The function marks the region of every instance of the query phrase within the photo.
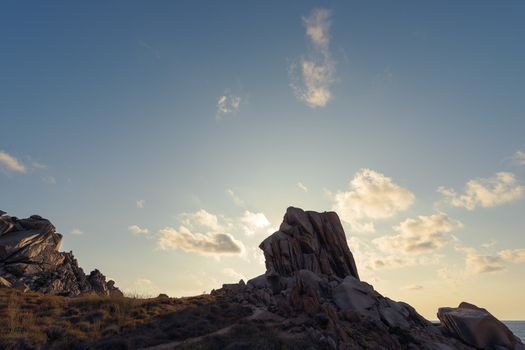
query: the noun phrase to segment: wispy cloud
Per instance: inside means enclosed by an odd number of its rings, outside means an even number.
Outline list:
[[[204,234],[191,232],[187,227],[181,226],[177,229],[170,227],[160,230],[160,235],[157,242],[159,249],[164,250],[175,250],[180,249],[184,251],[213,256],[232,255],[241,255],[244,251],[244,247],[242,243],[229,234],[223,233],[210,233]]]
[[[507,249],[499,252],[498,254],[503,260],[515,263],[525,263],[525,249]]]
[[[310,108],[323,107],[332,99],[331,86],[334,80],[335,70],[335,64],[330,51],[330,29],[331,23],[330,19],[331,13],[328,9],[318,8],[311,11],[310,16],[302,18],[306,31],[306,34],[311,44],[311,48],[309,54],[305,57],[301,58],[298,63],[294,62],[290,68],[291,86],[297,98],[306,103]]]
[[[0,166],[2,167],[6,170],[12,172],[25,173],[28,171],[27,170],[26,166],[21,163],[18,159],[13,156],[2,150],[0,150]]]
[[[232,279],[236,282],[240,281],[242,278],[242,280],[246,280],[246,277],[242,274],[236,271],[232,268],[224,268],[222,271],[224,275]]]
[[[361,169],[350,182],[350,191],[345,191],[337,192],[333,197],[334,202],[333,206],[333,210],[337,212],[343,221],[347,222],[351,227],[352,230],[363,232],[375,232],[374,224],[372,220],[390,218],[396,214],[409,208],[415,200],[415,196],[408,190],[393,182],[391,178],[387,177],[383,174],[369,169]]]
[[[139,200],[137,200],[136,203],[136,207],[140,209],[144,208],[145,204],[145,200],[141,199]]]
[[[239,109],[241,105],[242,100],[241,96],[235,95],[230,93],[226,93],[218,97],[216,107],[217,108],[216,117],[218,119],[223,119],[227,116],[231,115],[235,115]]]
[[[459,194],[453,189],[442,187],[438,187],[438,192],[444,195],[447,202],[453,206],[458,207],[463,207],[469,210],[473,210],[478,206],[487,208],[496,206],[511,202],[522,198],[525,191],[525,187],[520,184],[513,173],[507,172],[500,172],[491,178],[481,179],[476,179],[468,181],[466,185],[463,193]]]
[[[75,229],[71,230],[70,234],[75,235],[82,235],[84,232],[78,228],[73,228]]]
[[[299,187],[302,191],[307,192],[308,192],[308,188],[301,182],[299,182],[297,183],[298,189]]]
[[[57,182],[55,177],[50,175],[47,175],[42,177],[42,181],[48,184],[56,184]]]
[[[160,58],[160,51],[153,47],[149,44],[146,42],[142,40],[139,40],[138,43],[139,46],[144,48],[151,52],[156,58]]]
[[[245,205],[244,201],[231,189],[227,189],[226,192],[228,195],[232,200],[235,205],[240,207],[244,207]]]
[[[512,159],[516,165],[525,166],[525,151],[518,151],[512,156]]]
[[[451,232],[464,226],[457,220],[450,219],[445,213],[439,213],[428,216],[419,216],[415,218],[409,218],[392,228],[399,234],[390,236],[385,236],[374,239],[373,242],[383,251],[392,253],[399,252],[410,254],[428,253],[442,247],[453,239]]]
[[[132,225],[128,227],[128,229],[129,231],[135,234],[147,235],[149,234],[149,230],[146,228],[141,228],[140,226],[136,225]]]
[[[202,209],[192,213],[183,213],[182,216],[184,225],[192,229],[204,229],[208,231],[217,232],[222,231],[226,228],[221,224],[219,222],[219,217],[203,209]]]
[[[424,289],[422,288],[424,287],[420,285],[416,285],[412,284],[414,285],[409,285],[402,288],[403,290],[412,291],[416,291]]]
[[[467,275],[475,275],[479,274],[497,272],[505,270],[505,266],[503,265],[503,261],[501,257],[497,255],[486,254],[482,254],[472,248],[460,248],[465,253],[465,257],[466,271]]]
[[[256,233],[268,228],[271,225],[269,221],[263,213],[254,213],[246,210],[240,220],[243,230],[246,235],[253,235]]]

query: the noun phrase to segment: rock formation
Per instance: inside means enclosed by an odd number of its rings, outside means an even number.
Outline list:
[[[446,331],[468,344],[477,348],[486,349],[504,349],[525,350],[525,346],[521,342],[502,322],[498,320],[491,314],[487,310],[465,302],[463,302],[456,308],[443,307],[439,309],[437,315]]]
[[[44,293],[68,296],[74,296],[84,293],[95,293],[105,295],[121,295],[120,290],[114,286],[113,280],[106,282],[106,278],[97,270],[92,271],[90,275],[86,276],[71,252],[67,253],[59,251],[62,240],[62,235],[56,232],[54,226],[47,220],[37,215],[33,215],[25,219],[8,216],[5,212],[0,211],[0,286],[21,288],[25,290],[38,291]]]
[[[343,229],[336,213],[332,212],[318,213],[289,207],[279,230],[263,241],[260,246],[266,259],[266,273],[250,280],[246,284],[242,281],[237,284],[229,284],[211,294],[230,293],[239,302],[256,307],[252,320],[258,320],[267,326],[273,324],[283,338],[297,337],[313,344],[312,349],[422,349],[443,350],[485,348],[482,343],[473,343],[461,336],[461,332],[451,333],[443,327],[438,327],[425,319],[406,303],[394,301],[381,295],[369,284],[359,280],[358,272]],[[519,349],[511,347],[503,347],[500,349]],[[497,343],[505,346],[512,343]]]

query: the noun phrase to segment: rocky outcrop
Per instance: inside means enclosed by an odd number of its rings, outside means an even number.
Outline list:
[[[444,307],[439,309],[437,315],[443,326],[449,334],[460,339],[467,344],[480,349],[502,349],[525,350],[525,346],[502,322],[498,320],[491,314],[487,310],[465,302],[463,302],[456,308]]]
[[[280,226],[279,230],[263,241],[260,246],[264,253],[268,275],[291,276],[299,270],[308,270],[318,274],[343,278],[349,275],[359,279],[355,262],[346,242],[346,237],[340,221],[336,213],[332,212],[319,213],[311,211],[304,211],[298,208],[289,207]]]
[[[253,319],[275,328],[280,337],[303,339],[315,349],[424,349],[433,350],[472,349],[472,347],[442,333],[438,328],[418,314],[410,305],[384,297],[369,284],[361,281],[341,223],[336,213],[332,212],[319,213],[291,207],[287,211],[279,230],[263,241],[260,246],[264,253],[266,261],[266,273],[250,280],[246,284],[242,281],[236,285],[227,285],[213,294],[229,293],[240,303],[254,306],[255,311]]]
[[[74,296],[84,293],[95,293],[105,295],[121,295],[120,290],[114,286],[114,281],[106,282],[105,276],[95,269],[89,276],[85,275],[71,252],[59,252],[63,236],[58,233],[50,221],[37,215],[24,219],[9,216],[4,212],[0,210],[0,286],[13,287],[57,295]]]

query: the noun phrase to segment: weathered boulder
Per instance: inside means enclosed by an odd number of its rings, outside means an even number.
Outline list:
[[[300,270],[309,270],[315,273],[343,278],[349,275],[359,279],[358,273],[353,256],[348,247],[345,234],[339,218],[335,212],[318,213],[311,211],[304,211],[298,208],[289,207],[280,226],[279,230],[263,241],[259,247],[263,250],[268,274],[275,274],[281,276],[290,276]]]
[[[472,346],[482,349],[498,349],[524,350],[525,346],[521,342],[502,322],[498,320],[491,314],[487,310],[465,302],[463,302],[456,308],[444,307],[439,309],[437,315],[446,331],[453,336]]]
[[[50,221],[37,215],[33,215],[25,219],[20,219],[6,215],[4,211],[0,211],[0,285],[9,286],[31,290],[51,294],[73,296],[85,293],[95,293],[105,295],[122,295],[119,289],[115,287],[113,281],[106,282],[106,278],[98,270],[94,270],[88,277],[79,266],[73,254],[59,251],[63,237],[58,233]]]

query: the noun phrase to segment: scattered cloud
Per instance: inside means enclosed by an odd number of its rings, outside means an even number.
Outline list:
[[[245,205],[244,201],[231,189],[227,189],[226,192],[228,195],[232,200],[235,205],[240,207],[244,207]]]
[[[149,230],[146,228],[141,228],[140,226],[136,225],[132,225],[128,227],[128,229],[129,231],[135,234],[147,235],[149,234]]]
[[[6,170],[11,172],[26,173],[27,169],[18,159],[13,156],[2,150],[0,150],[0,166],[4,168]]]
[[[146,42],[142,40],[139,40],[138,43],[139,46],[144,48],[151,52],[156,58],[160,58],[160,51],[156,49]]]
[[[271,225],[269,221],[263,213],[254,213],[246,210],[240,219],[241,224],[243,228],[244,233],[247,235],[253,235],[259,231],[263,229],[267,228]]]
[[[305,192],[308,192],[308,188],[301,182],[298,182],[297,185],[299,188]]]
[[[237,282],[241,280],[241,279],[246,281],[246,277],[243,274],[239,273],[232,268],[224,268],[222,271],[224,275],[233,279]]]
[[[175,250],[180,249],[189,252],[198,253],[204,255],[220,256],[223,255],[241,255],[244,251],[244,247],[242,243],[229,234],[221,233],[212,233],[204,234],[191,232],[186,226],[180,226],[178,230],[171,227],[167,227],[161,230],[157,243],[160,250]]]
[[[77,228],[75,228],[69,232],[73,235],[82,235],[84,232],[81,230]]]
[[[290,68],[291,86],[297,98],[306,103],[310,108],[323,107],[332,99],[331,86],[334,81],[335,71],[335,63],[332,57],[329,46],[330,42],[331,11],[322,8],[318,8],[311,11],[310,16],[302,18],[306,31],[306,34],[310,41],[312,47],[307,57],[301,58],[299,62],[294,62]]]
[[[503,250],[498,253],[498,256],[502,258],[503,260],[514,263],[525,263],[525,249],[506,249],[508,250]]]
[[[503,262],[501,257],[497,255],[481,254],[473,248],[460,248],[459,250],[465,252],[465,257],[466,271],[467,275],[475,275],[479,274],[497,272],[505,270],[505,266],[501,263]]]
[[[240,107],[242,100],[240,96],[228,93],[219,96],[217,100],[217,111],[216,115],[217,119],[222,119],[228,115],[236,114],[236,113]]]
[[[450,232],[463,227],[462,223],[456,220],[451,219],[445,213],[439,213],[428,216],[419,216],[415,218],[409,218],[392,228],[398,233],[397,235],[380,237],[373,240],[380,250],[391,253],[400,252],[411,254],[428,253],[440,248],[455,239]]]
[[[48,184],[56,184],[56,182],[57,182],[55,177],[50,175],[47,175],[42,177],[42,181]]]
[[[507,172],[498,172],[494,177],[483,179],[477,179],[468,181],[462,194],[458,194],[455,190],[443,187],[438,187],[438,192],[444,195],[448,203],[456,207],[463,207],[469,210],[473,210],[478,206],[486,208],[500,205],[517,200],[523,197],[525,191],[525,187],[518,183],[514,174]]]
[[[406,286],[402,288],[403,290],[412,291],[422,290],[423,288],[423,286],[419,285],[409,285],[407,286]]]
[[[518,151],[513,155],[512,159],[516,165],[525,166],[525,151]]]
[[[183,224],[191,228],[203,228],[207,230],[211,230],[212,232],[216,232],[221,231],[225,228],[219,223],[219,219],[217,215],[210,213],[203,209],[193,213],[186,213],[182,214],[183,220]]]
[[[363,232],[375,232],[373,220],[389,218],[400,212],[409,208],[415,200],[415,196],[408,190],[394,183],[391,178],[387,177],[383,174],[369,169],[360,169],[349,183],[350,191],[338,192],[333,196],[334,203],[333,210],[337,212],[342,220],[350,224],[352,230]]]
[[[145,204],[145,200],[141,199],[139,200],[137,200],[136,203],[136,207],[140,209],[144,208]]]
[[[481,247],[487,249],[493,247],[497,244],[497,241],[493,240],[490,240],[492,241],[481,244]]]

